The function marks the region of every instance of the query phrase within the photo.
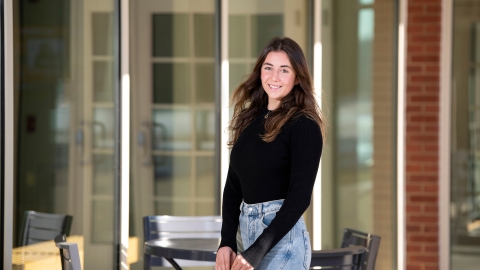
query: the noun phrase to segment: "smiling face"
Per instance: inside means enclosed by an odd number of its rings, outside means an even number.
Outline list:
[[[268,96],[268,110],[275,110],[279,105],[281,100],[290,93],[297,82],[295,71],[294,71],[287,54],[283,51],[272,51],[267,56],[261,68],[261,79],[263,88]]]

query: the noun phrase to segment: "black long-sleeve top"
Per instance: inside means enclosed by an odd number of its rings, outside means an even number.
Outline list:
[[[309,206],[323,146],[321,131],[315,121],[303,115],[297,116],[285,124],[281,132],[274,141],[267,143],[263,141],[260,136],[265,133],[264,123],[267,110],[265,107],[256,118],[240,135],[231,152],[229,170],[223,194],[223,203],[222,212],[223,220],[220,247],[227,246],[237,252],[236,235],[239,223],[240,207],[242,200],[249,204],[255,204],[284,198],[284,203],[270,224],[250,247],[241,254],[253,267],[257,267],[263,257],[290,231]]]

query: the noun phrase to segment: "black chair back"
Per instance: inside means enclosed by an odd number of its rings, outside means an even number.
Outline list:
[[[147,241],[155,239],[182,238],[220,238],[221,234],[221,230],[222,220],[221,216],[147,216],[143,218],[144,230],[144,241]],[[169,262],[162,258],[145,254],[144,255],[144,269],[149,270],[153,266],[170,266]],[[182,266],[208,266],[213,265],[213,263],[207,262],[199,262],[183,260],[174,260]]]
[[[45,213],[33,211],[26,211],[24,215],[24,219],[19,236],[19,246],[23,246],[30,245],[35,243],[53,240],[57,235],[62,234],[69,235],[73,217],[69,215],[59,214],[55,214]]]
[[[375,265],[377,254],[378,254],[381,237],[379,236],[363,232],[347,228],[344,231],[342,243],[341,247],[360,246],[366,247],[367,249],[365,261],[365,267],[361,269],[370,270],[375,270]]]
[[[337,249],[333,249],[313,251],[312,254],[311,264],[310,265],[311,269],[317,269],[340,270],[361,270],[365,260],[365,256],[367,249],[361,246],[352,246],[354,247],[349,247]]]

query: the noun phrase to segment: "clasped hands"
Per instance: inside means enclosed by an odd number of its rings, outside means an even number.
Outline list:
[[[254,268],[244,259],[242,255],[236,255],[236,253],[229,247],[224,247],[220,248],[217,252],[216,262],[215,267],[216,270],[253,270]]]

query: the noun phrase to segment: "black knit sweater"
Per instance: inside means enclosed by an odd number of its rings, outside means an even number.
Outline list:
[[[231,152],[229,169],[223,196],[223,205],[222,212],[223,220],[220,247],[227,246],[237,252],[236,236],[240,212],[239,207],[242,201],[248,204],[254,204],[281,199],[285,199],[283,205],[271,223],[251,246],[241,254],[253,267],[257,267],[263,257],[290,231],[310,204],[312,192],[318,168],[323,145],[322,135],[319,126],[312,120],[303,115],[296,117],[285,124],[281,132],[273,142],[267,143],[261,140],[260,135],[265,133],[264,122],[267,111],[265,107],[259,114],[253,122],[243,131],[234,145]]]

